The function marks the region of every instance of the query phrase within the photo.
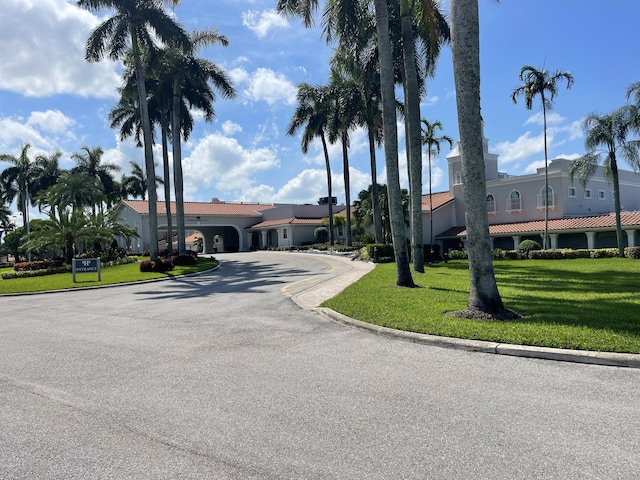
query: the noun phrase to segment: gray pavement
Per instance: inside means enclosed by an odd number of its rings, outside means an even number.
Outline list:
[[[559,362],[432,347],[346,327],[290,301],[316,303],[307,292],[352,271],[352,263],[310,255],[260,252],[220,255],[221,269],[192,277],[115,288],[0,298],[0,479],[440,479],[636,479],[640,470],[640,377],[637,369]]]

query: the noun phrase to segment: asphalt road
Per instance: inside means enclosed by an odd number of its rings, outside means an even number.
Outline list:
[[[415,344],[340,325],[295,304],[290,297],[341,272],[319,256],[258,252],[221,255],[222,267],[215,272],[168,281],[103,289],[0,298],[0,479],[592,479],[638,479],[640,475],[640,370],[491,355]]]

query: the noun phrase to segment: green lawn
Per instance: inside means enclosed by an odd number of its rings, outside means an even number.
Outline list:
[[[96,273],[76,274],[76,283],[74,283],[71,272],[37,277],[5,280],[0,278],[0,294],[27,292],[34,292],[100,286],[170,277],[207,270],[217,266],[219,262],[208,258],[199,258],[199,264],[191,266],[176,266],[172,271],[164,273],[140,272],[139,263],[121,265],[102,269],[100,282]],[[0,272],[13,270],[9,269],[0,269]]]
[[[427,266],[425,274],[414,274],[414,281],[425,288],[409,289],[395,287],[395,264],[382,264],[336,297],[322,305],[359,320],[396,329],[446,336],[506,343],[589,350],[640,353],[640,261],[627,259],[601,259],[498,261],[494,263],[499,290],[505,306],[528,316],[524,319],[492,322],[454,318],[444,313],[465,309],[468,296],[468,264],[465,260]]]

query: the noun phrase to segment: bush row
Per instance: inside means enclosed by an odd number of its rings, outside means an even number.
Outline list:
[[[506,259],[565,259],[588,258],[614,258],[618,256],[618,248],[603,248],[601,249],[560,249],[534,250],[526,251],[493,249],[493,258],[497,260]],[[640,247],[627,247],[625,250],[625,257],[632,259],[640,259]],[[449,251],[449,259],[468,259],[467,251],[458,250]]]
[[[19,278],[26,278],[43,276],[60,273],[72,273],[72,265],[63,265],[61,260],[58,266],[51,266],[47,268],[14,270],[13,272],[3,272],[1,276],[2,280],[7,280]],[[135,263],[138,261],[138,257],[133,256],[129,256],[105,262],[100,262],[101,268],[106,268],[124,264]],[[38,261],[34,262],[21,262],[24,263],[31,263],[46,264],[51,261]]]

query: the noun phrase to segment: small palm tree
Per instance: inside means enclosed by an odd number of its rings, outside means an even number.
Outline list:
[[[588,153],[572,162],[569,169],[569,176],[572,181],[577,176],[583,187],[595,173],[604,153],[603,167],[603,172],[606,178],[613,183],[614,199],[618,253],[620,257],[624,257],[624,249],[620,213],[621,207],[619,187],[618,156],[624,159],[636,170],[640,169],[640,140],[628,140],[628,136],[633,133],[640,134],[640,127],[638,120],[640,109],[634,105],[625,105],[611,113],[600,116],[594,113],[589,114],[583,121],[583,127],[586,133],[585,144]],[[600,147],[606,147],[603,153],[595,150]]]
[[[103,148],[99,147],[92,148],[85,145],[81,147],[81,152],[72,154],[71,158],[77,162],[77,166],[71,170],[75,173],[85,173],[91,178],[95,179],[102,188],[105,195],[103,199],[107,201],[107,208],[111,207],[109,199],[112,199],[117,191],[117,186],[113,174],[121,170],[120,166],[112,163],[102,163]],[[95,216],[96,209],[95,205],[90,205]],[[100,201],[99,208],[102,212],[102,201]]]
[[[32,146],[28,143],[23,145],[20,155],[16,156],[11,154],[0,154],[0,162],[5,162],[12,165],[4,169],[0,175],[0,182],[2,182],[4,194],[4,201],[10,203],[16,200],[18,209],[22,214],[23,220],[23,226],[28,235],[29,232],[29,221],[28,208],[31,203],[34,192],[30,190],[30,186],[35,184],[39,174],[37,165],[31,161],[28,155],[28,150]]]
[[[528,110],[532,109],[534,98],[540,95],[543,113],[544,154],[545,164],[545,226],[543,242],[543,249],[548,248],[548,212],[549,208],[548,161],[547,132],[547,111],[552,108],[552,103],[558,91],[558,84],[561,80],[566,79],[567,89],[570,89],[574,80],[572,75],[568,72],[557,71],[551,74],[545,70],[539,70],[529,65],[525,65],[520,69],[519,79],[525,83],[513,91],[511,97],[514,104],[517,103],[517,97],[521,95],[524,96],[525,106]]]
[[[440,152],[440,146],[442,142],[447,142],[452,149],[453,143],[453,139],[447,135],[437,136],[437,131],[442,130],[442,126],[441,122],[436,120],[432,123],[426,119],[422,119],[423,128],[422,129],[422,144],[427,146],[429,178],[429,200],[430,222],[430,248],[433,248],[433,216],[432,193],[432,171],[431,164],[432,152],[437,156]]]
[[[298,104],[287,129],[287,135],[292,136],[303,126],[301,145],[302,153],[307,154],[310,143],[316,138],[320,138],[323,148],[327,178],[328,196],[330,245],[334,245],[333,226],[333,213],[332,190],[331,169],[326,137],[326,133],[331,107],[331,97],[328,87],[322,86],[312,86],[306,83],[301,83],[297,85],[298,91],[297,96]]]

